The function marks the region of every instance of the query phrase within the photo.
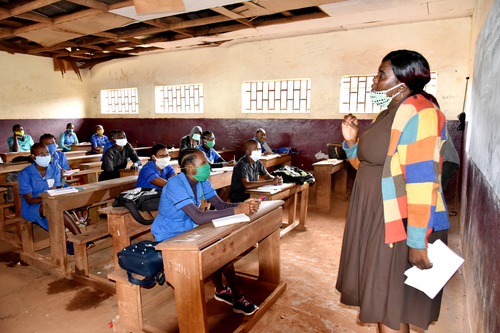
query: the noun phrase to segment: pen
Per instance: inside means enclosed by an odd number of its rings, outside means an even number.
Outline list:
[[[261,201],[266,199],[268,197],[265,196],[258,199],[259,200]]]
[[[235,160],[235,155],[233,155],[233,160]]]

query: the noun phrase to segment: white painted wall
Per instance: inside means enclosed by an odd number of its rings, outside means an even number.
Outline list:
[[[319,119],[344,117],[338,111],[340,76],[350,74],[375,74],[383,56],[393,49],[407,48],[421,52],[428,60],[432,70],[438,72],[438,100],[448,119],[455,120],[457,115],[462,111],[465,77],[469,75],[471,18],[454,19],[388,26],[314,35],[245,43],[224,47],[224,46],[148,55],[133,58],[116,60],[96,66],[91,70],[91,100],[86,113],[88,117],[114,117],[100,114],[99,90],[104,89],[134,87],[139,87],[139,114],[131,117],[144,118],[167,117],[187,117],[183,115],[157,115],[154,110],[154,85],[202,83],[205,91],[204,118],[296,118]],[[241,113],[241,82],[247,80],[289,79],[287,78],[312,78],[312,102],[310,114],[290,115],[250,115]],[[198,118],[199,114],[186,116]],[[371,118],[372,114],[364,117]]]
[[[88,102],[88,88],[90,84],[88,72],[82,72],[83,81],[80,81],[74,72],[66,72],[63,79],[60,72],[54,72],[53,59],[44,57],[31,56],[19,54],[12,55],[5,52],[0,52],[0,67],[1,71],[0,80],[0,119],[36,119],[83,118],[87,115],[86,111]]]

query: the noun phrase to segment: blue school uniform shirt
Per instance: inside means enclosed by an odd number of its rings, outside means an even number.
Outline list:
[[[206,157],[207,155],[207,159],[211,165],[215,163],[221,158],[214,148],[210,148],[210,150],[208,154],[204,149],[202,145],[200,145],[200,146],[198,149],[205,153]]]
[[[159,207],[159,213],[153,222],[151,230],[154,236],[156,241],[163,241],[173,237],[191,229],[198,225],[181,209],[185,206],[192,203],[199,207],[202,199],[211,199],[216,193],[209,181],[199,182],[196,185],[197,196],[195,197],[190,185],[185,174],[181,173],[169,179],[162,192]]]
[[[91,137],[90,141],[91,143],[92,150],[92,154],[97,154],[93,152],[95,147],[98,146],[103,146],[103,148],[108,141],[108,137],[104,135],[103,134],[101,138],[97,133],[94,133]]]
[[[61,169],[68,170],[70,170],[71,169],[64,153],[65,152],[55,151],[53,156],[53,160],[52,163],[56,165],[59,165]]]
[[[71,132],[73,133],[67,133],[69,132],[65,131],[60,135],[59,142],[59,148],[63,149],[65,151],[71,151],[71,147],[64,146],[67,145],[78,144],[79,142],[75,132]]]
[[[24,198],[24,194],[32,193],[33,197],[37,198],[39,194],[44,192],[55,186],[61,186],[61,173],[59,168],[53,163],[49,164],[47,168],[45,177],[43,177],[37,169],[35,162],[21,171],[18,176],[19,192],[21,196],[21,216],[28,220],[39,224],[44,229],[48,230],[48,222],[46,218],[41,218],[39,212],[40,203],[31,205],[26,202]],[[48,180],[50,179],[54,180],[52,187],[49,187]]]
[[[170,165],[168,165],[160,172],[156,166],[155,162],[151,160],[144,165],[141,169],[137,180],[136,187],[147,187],[151,188],[162,189],[162,188],[158,186],[151,183],[151,181],[155,179],[160,177],[167,180],[173,175],[175,175],[175,169]]]

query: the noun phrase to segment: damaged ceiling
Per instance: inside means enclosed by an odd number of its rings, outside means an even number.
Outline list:
[[[259,0],[246,1],[224,0],[71,0],[62,1],[50,0],[0,0],[0,51],[48,57],[69,62],[75,68],[89,68],[101,62],[153,52],[236,43],[241,41],[363,28],[372,26],[471,16],[476,0]]]

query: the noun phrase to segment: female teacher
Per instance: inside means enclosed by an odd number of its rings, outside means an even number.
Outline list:
[[[441,169],[445,143],[447,139],[446,121],[435,98],[423,90],[430,79],[429,64],[422,55],[414,51],[398,50],[389,53],[383,60],[374,79],[370,95],[373,103],[381,106],[384,110],[379,113],[369,128],[358,136],[358,121],[351,113],[343,118],[342,131],[345,140],[344,147],[352,165],[358,169],[352,193],[344,235],[336,289],[341,292],[341,303],[360,307],[360,321],[378,323],[379,332],[409,332],[409,323],[426,330],[430,323],[438,319],[442,293],[431,299],[423,293],[404,284],[405,278],[404,271],[413,265],[423,269],[432,268],[432,263],[427,256],[427,245],[439,239],[446,243],[449,225],[441,185]]]

